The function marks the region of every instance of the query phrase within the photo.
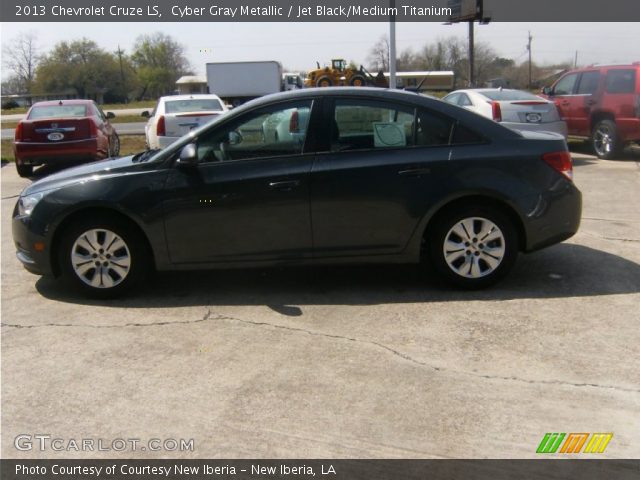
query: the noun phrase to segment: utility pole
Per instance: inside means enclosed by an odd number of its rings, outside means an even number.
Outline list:
[[[122,56],[124,52],[125,51],[121,50],[120,46],[118,44],[118,49],[116,52],[119,58],[119,62],[121,78],[123,93],[126,95],[125,100],[128,98],[126,89],[126,85],[124,73],[123,69]]]
[[[474,40],[474,20],[470,20],[468,23],[469,28],[468,30],[469,52],[469,87],[475,87],[475,69]]]
[[[577,49],[575,53],[574,64],[574,69],[577,68],[578,56],[578,52]]]
[[[390,0],[391,13],[390,18],[390,32],[389,55],[389,88],[393,89],[397,89],[396,74],[396,42],[395,19],[395,0]]]
[[[529,59],[528,62],[528,71],[529,69],[528,76],[529,76],[528,85],[529,90],[533,89],[532,88],[532,53],[531,48],[532,38],[530,30],[528,33],[528,42],[527,47]]]

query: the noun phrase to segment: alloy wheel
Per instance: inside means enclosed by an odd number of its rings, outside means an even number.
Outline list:
[[[480,217],[469,217],[459,221],[449,230],[444,239],[443,250],[445,262],[452,271],[461,277],[474,279],[484,277],[495,271],[500,265],[505,256],[506,250],[505,236],[498,226],[490,220]]]
[[[131,257],[130,250],[125,241],[118,235],[110,230],[97,228],[86,231],[75,240],[71,249],[71,264],[74,272],[82,282],[91,287],[101,289],[114,288],[125,280],[131,269]]]

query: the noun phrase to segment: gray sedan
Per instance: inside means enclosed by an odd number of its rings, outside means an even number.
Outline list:
[[[515,130],[540,131],[557,133],[566,138],[568,132],[566,123],[562,120],[554,103],[543,98],[525,91],[499,88],[484,88],[482,89],[467,89],[454,91],[443,98],[445,102],[459,106],[501,123],[504,126]]]

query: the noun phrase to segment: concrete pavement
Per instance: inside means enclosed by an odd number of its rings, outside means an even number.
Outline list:
[[[58,282],[26,273],[15,258],[10,229],[10,215],[18,193],[30,181],[18,178],[12,167],[2,169],[2,457],[7,458],[158,458],[319,457],[358,458],[532,458],[545,432],[614,432],[614,436],[602,458],[638,458],[640,454],[640,370],[638,366],[640,283],[640,157],[617,161],[600,161],[586,155],[576,155],[575,180],[584,195],[584,216],[579,234],[563,244],[519,258],[514,273],[490,291],[466,292],[451,290],[407,267],[293,269],[161,274],[130,298],[113,301],[89,301],[67,293]],[[13,440],[20,434],[48,434],[62,439],[169,438],[195,439],[194,452],[132,452],[16,451]]]

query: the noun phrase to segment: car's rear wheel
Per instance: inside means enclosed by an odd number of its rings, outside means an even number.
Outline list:
[[[366,85],[366,81],[363,75],[356,75],[351,78],[350,83],[351,86],[359,87],[364,86]]]
[[[118,157],[120,153],[120,141],[119,136],[115,133],[114,133],[110,140],[109,147],[109,157]]]
[[[33,172],[33,166],[31,165],[19,164],[21,163],[16,162],[16,168],[17,172],[20,177],[28,177],[32,176]]]
[[[495,207],[469,206],[450,210],[439,215],[429,238],[429,249],[432,262],[437,271],[450,283],[463,288],[473,289],[486,287],[496,282],[506,275],[513,266],[517,257],[518,249],[518,239],[516,230],[511,220],[501,211]]]
[[[602,159],[613,159],[620,154],[621,149],[621,143],[619,139],[615,122],[608,120],[602,120],[597,123],[593,130],[591,139],[593,148],[597,156]]]
[[[104,218],[89,219],[76,223],[65,232],[60,243],[59,260],[63,277],[78,290],[87,295],[100,298],[111,298],[122,294],[147,273],[149,261],[144,242],[137,230],[126,222],[115,218],[104,217]]]

